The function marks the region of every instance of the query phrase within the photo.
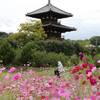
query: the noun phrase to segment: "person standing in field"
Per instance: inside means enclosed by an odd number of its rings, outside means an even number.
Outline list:
[[[55,71],[55,75],[59,77],[60,78],[62,73],[65,72],[64,68],[61,62],[62,61],[58,61],[58,66],[56,70]]]

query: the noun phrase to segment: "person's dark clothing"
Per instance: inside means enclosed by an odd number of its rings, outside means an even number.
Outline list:
[[[57,68],[54,72],[54,74],[60,78],[60,73]]]

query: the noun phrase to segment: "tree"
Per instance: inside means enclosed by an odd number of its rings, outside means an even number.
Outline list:
[[[5,32],[0,32],[0,39],[7,37],[9,35]]]
[[[18,46],[16,47],[21,47],[27,43],[28,42],[36,40],[43,40],[46,36],[46,35],[42,27],[42,25],[40,21],[36,21],[32,20],[29,22],[27,22],[20,24],[19,28],[17,33],[13,34],[10,35],[8,39],[9,41],[16,44]]]
[[[32,58],[32,51],[33,49],[37,49],[38,47],[38,45],[34,42],[28,42],[22,49],[21,55],[21,59],[20,59],[23,64],[29,62],[31,62]]]
[[[31,20],[32,21],[20,24],[19,29],[18,28],[19,33],[26,33],[29,37],[33,37],[35,40],[38,39],[43,39],[47,36],[46,35],[42,27],[42,25],[41,21]]]
[[[8,38],[8,40],[10,44],[14,47],[16,47],[21,48],[27,41],[28,43],[28,38],[26,33],[21,33],[17,32],[19,33],[11,34]]]
[[[13,62],[14,56],[14,51],[11,45],[5,40],[6,41],[2,40],[0,42],[0,60],[2,60],[4,64],[11,64]]]
[[[100,44],[100,36],[95,36],[90,39],[91,44],[95,46],[99,46]]]

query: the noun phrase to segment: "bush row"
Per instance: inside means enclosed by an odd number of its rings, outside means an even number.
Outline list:
[[[80,53],[79,52],[84,50],[77,42],[69,40],[63,41],[53,40],[49,40],[41,41],[43,40],[37,41],[33,41],[29,42],[22,47],[20,48],[13,47],[13,45],[6,40],[1,40],[0,43],[0,63],[8,64],[21,65],[28,63],[26,62],[31,62],[33,66],[44,66],[46,65],[57,66],[57,61],[59,61],[59,60],[65,65],[69,66],[73,64],[78,64],[79,60],[78,56],[76,56]]]
[[[25,46],[26,48],[30,48],[35,49],[40,51],[53,52],[57,53],[61,53],[61,52],[68,56],[70,56],[74,54],[78,54],[79,52],[83,50],[83,49],[77,42],[69,40],[57,41],[59,40],[44,40],[46,41],[40,40],[42,41],[36,41],[28,42]]]

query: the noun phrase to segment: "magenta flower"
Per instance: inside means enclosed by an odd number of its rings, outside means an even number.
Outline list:
[[[8,72],[11,73],[15,72],[16,70],[16,68],[15,67],[11,67]]]
[[[92,95],[91,98],[91,100],[97,100],[95,95]]]
[[[84,63],[80,66],[83,68],[87,68],[88,64],[86,63]]]
[[[79,55],[83,55],[82,51],[81,53],[80,51]]]
[[[48,97],[49,96],[41,96],[41,100],[49,100]]]
[[[93,64],[89,64],[90,71],[91,70],[96,66]]]
[[[81,61],[84,56],[82,52],[80,52],[79,54]]]
[[[92,77],[92,73],[91,70],[86,70],[86,74],[88,80],[89,79]]]
[[[13,80],[15,81],[21,78],[22,77],[21,73],[18,73],[13,76]]]
[[[97,83],[96,79],[92,78],[90,78],[90,81],[91,85],[96,85]]]

